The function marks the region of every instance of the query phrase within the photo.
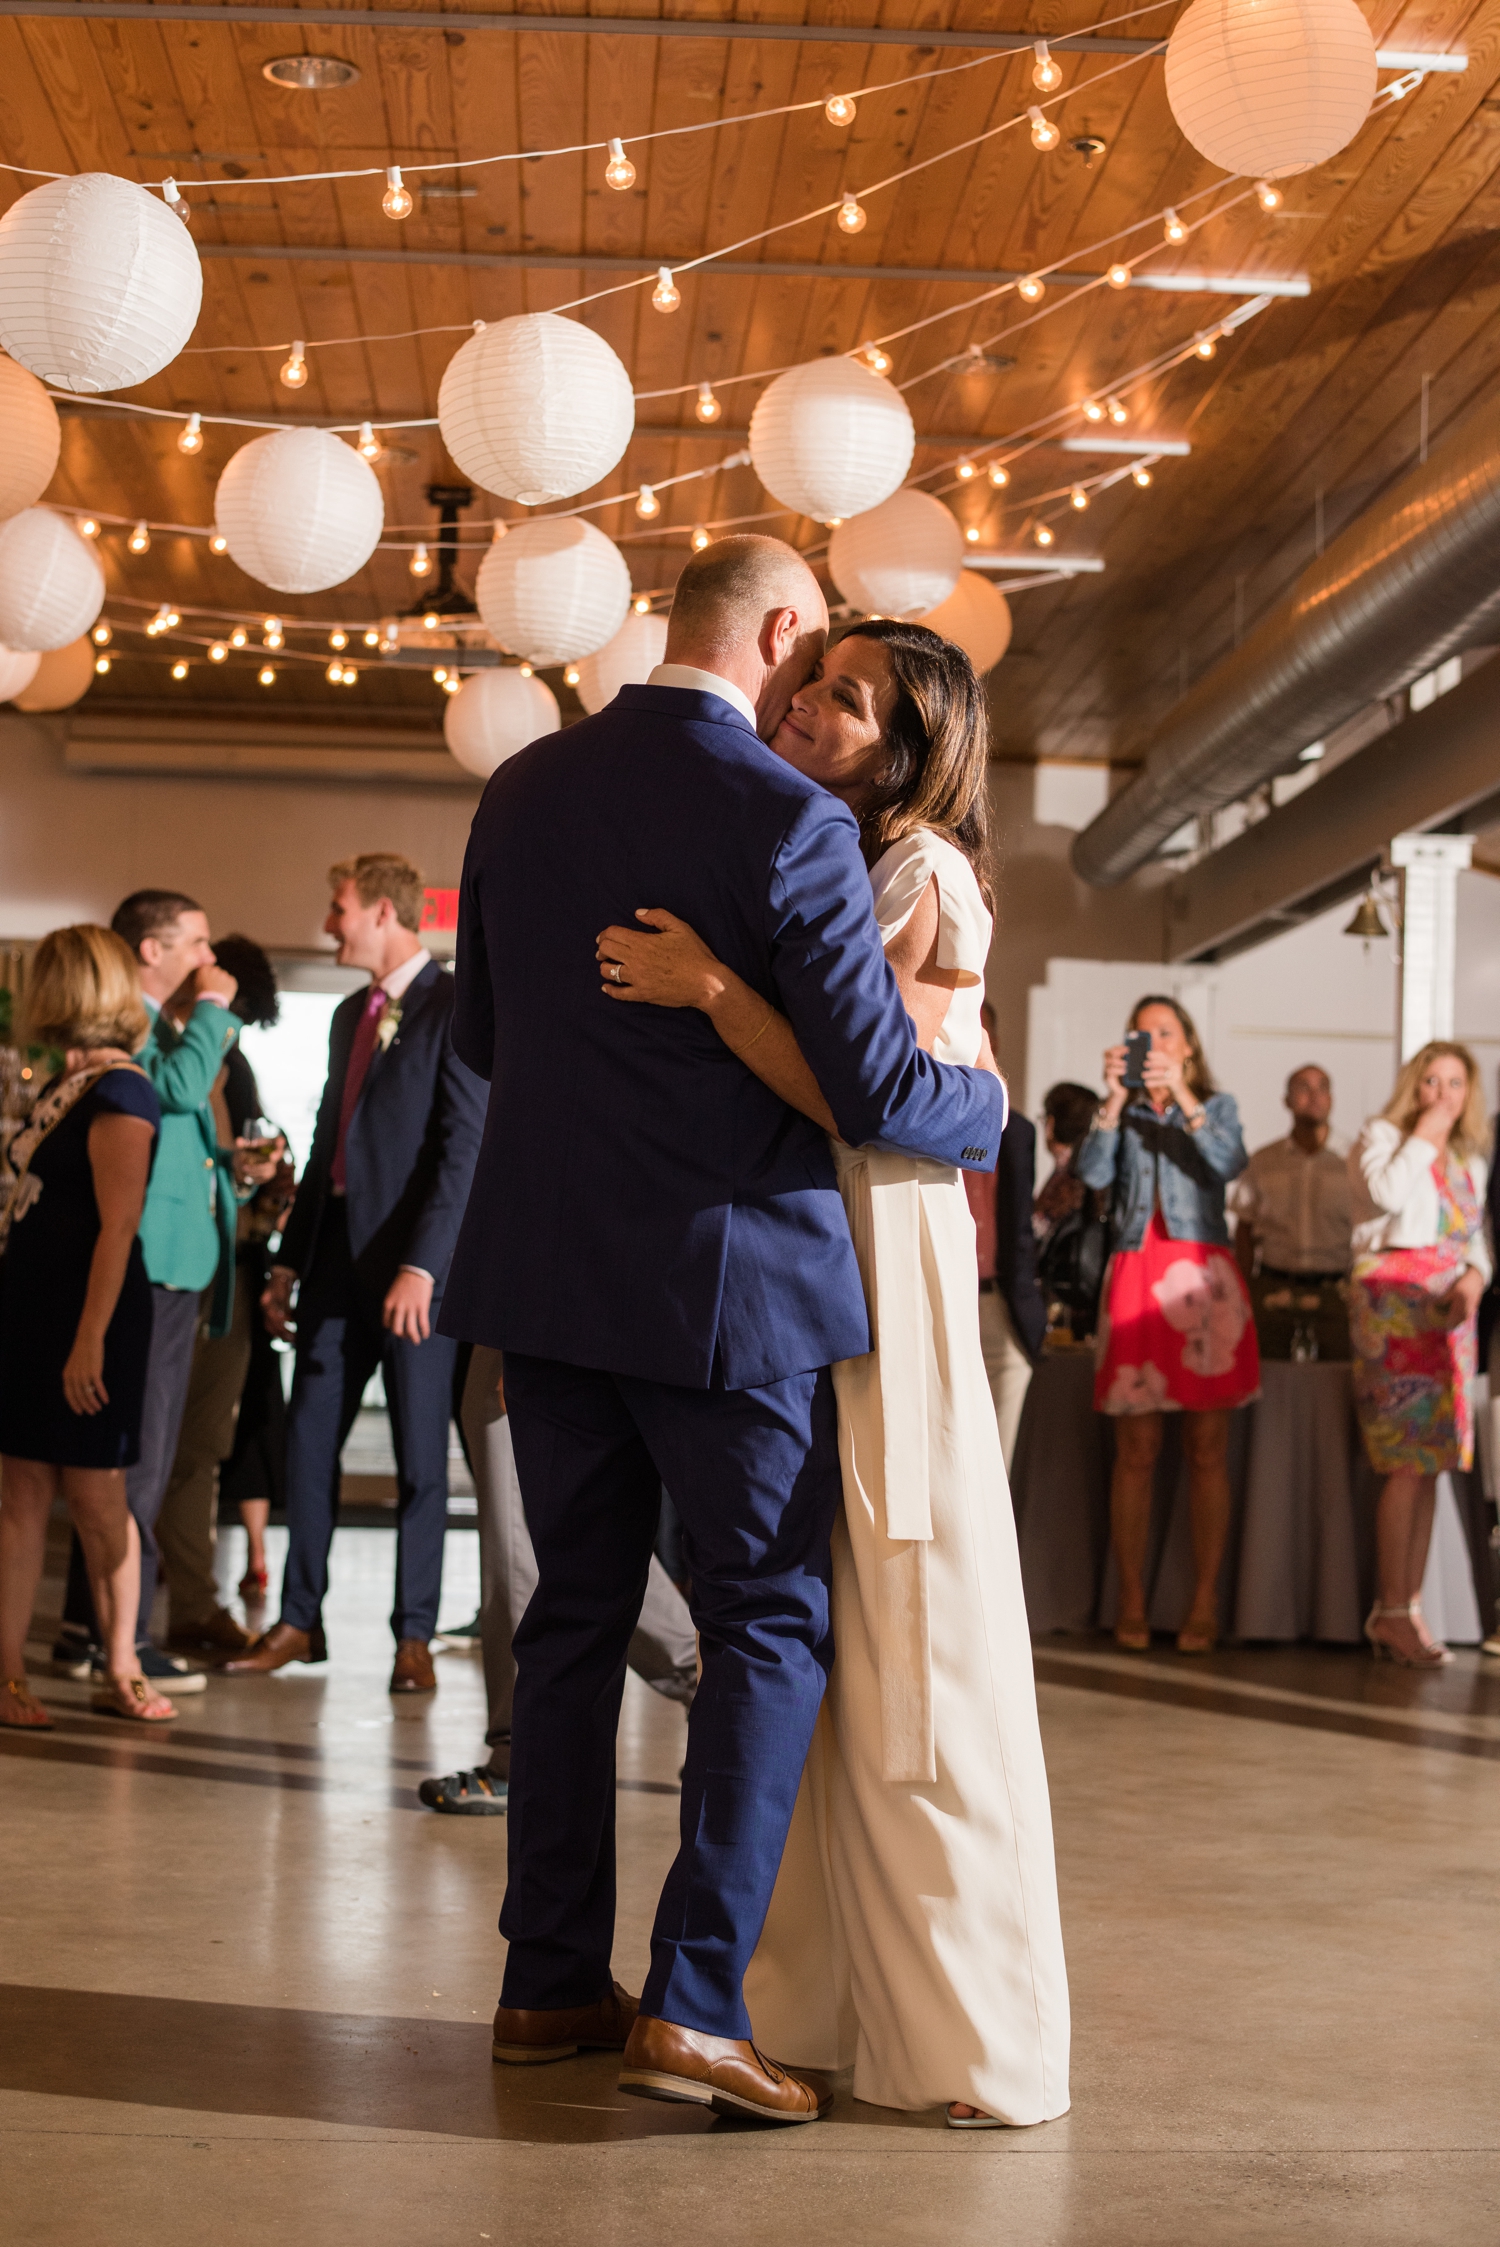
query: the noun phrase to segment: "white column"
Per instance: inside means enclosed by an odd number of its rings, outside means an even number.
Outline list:
[[[1429,1041],[1452,1039],[1455,1023],[1457,876],[1471,866],[1473,837],[1410,833],[1394,837],[1390,850],[1391,863],[1403,876],[1402,968],[1399,1037],[1400,1058],[1403,1062]]]

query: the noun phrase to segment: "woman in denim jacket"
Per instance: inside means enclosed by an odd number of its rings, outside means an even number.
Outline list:
[[[1153,995],[1138,1001],[1127,1027],[1151,1034],[1142,1091],[1124,1085],[1125,1045],[1112,1046],[1104,1056],[1107,1095],[1072,1165],[1084,1185],[1111,1188],[1114,1240],[1097,1340],[1096,1409],[1117,1419],[1110,1520],[1120,1586],[1116,1642],[1139,1651],[1151,1645],[1143,1581],[1155,1468],[1166,1410],[1181,1412],[1188,1465],[1196,1583],[1191,1612],[1176,1644],[1185,1653],[1208,1652],[1217,1636],[1217,1583],[1229,1523],[1230,1495],[1226,1460],[1229,1412],[1259,1392],[1259,1357],[1248,1292],[1230,1248],[1224,1212],[1225,1187],[1247,1165],[1237,1108],[1232,1096],[1215,1090],[1192,1019],[1175,1000]]]

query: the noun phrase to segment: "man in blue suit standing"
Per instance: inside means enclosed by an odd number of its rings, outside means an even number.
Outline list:
[[[491,1085],[484,1139],[442,1317],[447,1332],[502,1348],[515,1452],[540,1583],[516,1636],[508,1886],[500,1924],[510,1946],[492,2046],[498,2060],[541,2061],[587,2047],[625,2049],[621,2088],[785,2123],[816,2120],[830,2095],[754,2051],[740,1985],[766,1913],[830,1661],[828,1538],[841,1491],[830,1364],[871,1347],[866,1308],[826,1137],[764,1087],[695,1011],[613,1006],[601,995],[595,938],[642,907],[668,906],[790,1021],[846,1141],[897,1146],[970,1168],[994,1165],[1005,1100],[996,1077],[937,1064],[920,1050],[881,947],[855,821],[845,807],[762,745],[822,652],[828,615],[815,579],[792,550],[771,539],[727,538],[690,561],[679,578],[664,664],[601,713],[521,752],[491,778],[474,823],[461,890],[455,1048]],[[614,1908],[614,1741],[628,1644],[641,1604],[663,1482],[681,1517],[703,1663],[683,1777],[680,1849],[661,1896],[640,2008],[610,1977]]]
[[[263,1675],[293,1662],[327,1659],[321,1614],[339,1502],[340,1455],[370,1376],[382,1368],[397,1460],[398,1503],[392,1692],[435,1690],[429,1642],[436,1628],[447,1510],[448,1438],[457,1347],[434,1326],[474,1168],[483,1116],[484,1090],[455,1054],[450,1037],[454,985],[420,941],[423,877],[408,861],[390,854],[368,854],[330,869],[333,896],[325,930],[339,941],[338,964],[368,970],[371,986],[344,999],[332,1018],[329,1071],[311,1151],[262,1304],[273,1334],[296,1334],[297,1361],[288,1421],[287,1488],[289,1543],[279,1622],[228,1670]]]

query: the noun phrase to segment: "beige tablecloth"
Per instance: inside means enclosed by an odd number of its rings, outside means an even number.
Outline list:
[[[1233,1514],[1220,1587],[1220,1631],[1239,1640],[1357,1642],[1374,1592],[1373,1520],[1378,1484],[1359,1443],[1347,1363],[1265,1363],[1261,1399],[1233,1416],[1229,1451]],[[1093,1359],[1080,1351],[1045,1357],[1030,1386],[1011,1479],[1031,1632],[1082,1631],[1113,1625],[1116,1593],[1109,1547],[1108,1492],[1112,1431],[1092,1409]],[[1459,1644],[1495,1628],[1486,1513],[1476,1474],[1440,1480],[1438,1528],[1423,1601],[1434,1628]],[[1146,1574],[1148,1609],[1155,1628],[1174,1632],[1186,1620],[1193,1584],[1186,1476],[1175,1417],[1169,1415],[1158,1469]]]

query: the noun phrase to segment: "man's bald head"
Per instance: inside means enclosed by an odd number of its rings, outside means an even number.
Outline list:
[[[679,577],[669,618],[665,662],[706,670],[735,682],[755,705],[762,738],[770,738],[797,689],[805,682],[823,652],[829,623],[825,599],[812,571],[788,544],[767,537],[744,535],[718,540],[688,561]]]

